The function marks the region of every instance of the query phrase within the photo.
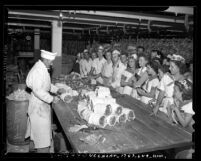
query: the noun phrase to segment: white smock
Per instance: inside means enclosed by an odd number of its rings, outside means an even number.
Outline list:
[[[50,76],[46,67],[40,59],[32,68],[28,74],[27,78],[26,79],[26,84],[29,88],[33,89],[32,90],[31,96],[29,100],[28,112],[28,116],[27,129],[25,137],[26,138],[30,136],[30,139],[34,141],[35,148],[45,148],[50,146],[51,144],[52,135],[51,124],[51,113],[50,104],[53,100],[53,96],[49,95],[49,91],[50,91],[54,93],[59,89],[57,87],[51,84]]]

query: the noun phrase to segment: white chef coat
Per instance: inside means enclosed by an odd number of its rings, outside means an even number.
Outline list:
[[[92,65],[92,61],[91,58],[88,60],[84,59],[83,62],[83,72],[84,76],[87,76],[87,73],[88,75],[91,70]]]
[[[112,77],[113,69],[113,65],[112,60],[109,64],[107,61],[103,64],[103,67],[101,73],[101,74],[106,77],[108,78],[103,78],[101,77],[97,78],[97,81],[102,84],[108,84],[109,83],[109,79]]]
[[[165,94],[162,102],[160,106],[159,110],[167,114],[167,107],[171,105],[171,103],[172,105],[174,101],[173,101],[174,85],[174,81],[168,74],[164,74],[164,75],[161,80],[159,84],[158,89],[165,92]]]
[[[25,137],[26,138],[30,136],[30,139],[34,141],[35,148],[42,148],[49,147],[51,144],[52,135],[51,126],[51,113],[50,104],[53,100],[53,96],[50,95],[49,92],[57,93],[58,88],[52,84],[51,85],[51,81],[50,76],[46,67],[43,62],[40,60],[39,61],[35,63],[35,64],[30,71],[26,79],[26,84],[29,88],[33,89],[32,90],[31,96],[29,100],[28,112],[28,116],[27,129]]]
[[[103,66],[106,61],[105,58],[103,58],[100,60],[99,58],[95,58],[93,65],[93,66],[95,69],[95,74],[100,74],[102,70]]]
[[[125,65],[122,64],[120,60],[118,62],[113,68],[112,80],[111,85],[113,88],[119,88],[120,87],[121,77],[123,73],[126,69]]]

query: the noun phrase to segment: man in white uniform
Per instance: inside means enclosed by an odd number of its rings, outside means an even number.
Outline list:
[[[117,90],[117,92],[120,87],[121,77],[126,68],[125,65],[122,64],[119,57],[120,53],[118,50],[114,50],[112,53],[113,69],[112,79],[111,82],[111,86]]]
[[[103,66],[106,61],[104,57],[103,56],[103,52],[104,48],[101,46],[99,46],[98,51],[98,58],[95,59],[97,65],[95,66],[97,67],[92,69],[95,70],[91,72],[94,73],[95,71],[95,74],[92,78],[96,80],[98,78],[101,76],[101,72],[103,68]]]
[[[34,145],[37,150],[37,152],[42,153],[47,153],[49,152],[52,139],[51,122],[51,113],[50,104],[51,102],[55,102],[59,99],[57,97],[53,97],[49,92],[60,94],[67,92],[63,89],[59,89],[51,83],[50,74],[49,76],[48,70],[52,64],[53,59],[54,60],[57,53],[53,53],[43,50],[41,50],[41,60],[38,60],[29,72],[27,77],[26,80],[26,84],[32,91],[31,96],[29,100],[28,113],[28,118],[27,129],[26,133],[25,138],[30,137],[30,138],[34,143]]]
[[[83,72],[84,76],[88,76],[89,72],[90,73],[92,65],[92,61],[90,57],[89,56],[88,50],[86,48],[84,51],[84,58],[85,58],[83,62]]]

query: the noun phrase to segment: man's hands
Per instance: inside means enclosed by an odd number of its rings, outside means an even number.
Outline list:
[[[58,96],[54,96],[53,99],[53,103],[56,103],[60,100]]]
[[[60,95],[67,92],[66,91],[64,88],[60,88],[59,90],[58,88],[57,94]]]

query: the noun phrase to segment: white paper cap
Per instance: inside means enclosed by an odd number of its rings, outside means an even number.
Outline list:
[[[49,60],[54,60],[57,54],[58,53],[54,53],[47,51],[43,50],[39,50],[41,51],[41,57]]]
[[[117,50],[115,50],[111,53],[115,55],[120,55],[120,52]]]

